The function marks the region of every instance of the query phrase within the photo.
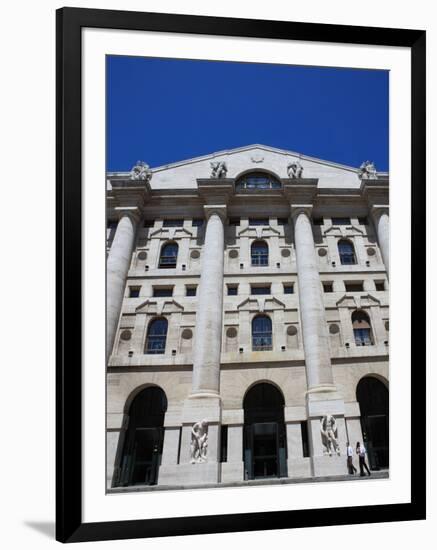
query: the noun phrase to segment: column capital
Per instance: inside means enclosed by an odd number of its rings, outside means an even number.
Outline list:
[[[389,182],[388,177],[378,177],[378,179],[369,180],[363,179],[361,185],[360,190],[361,194],[367,201],[370,206],[377,205],[388,205],[389,199]]]
[[[291,211],[290,216],[293,221],[295,221],[297,217],[297,216],[303,213],[306,214],[309,219],[311,219],[312,209],[313,211],[313,204],[309,204],[293,205],[291,203],[290,208]]]
[[[293,179],[281,179],[283,185],[282,192],[286,198],[290,203],[301,204],[309,204],[313,202],[317,194],[318,184],[318,179],[308,178],[297,178]]]
[[[119,221],[122,217],[127,216],[136,224],[140,220],[141,214],[141,209],[136,206],[126,207],[128,206],[122,206],[118,207],[114,207],[114,213],[115,213],[118,220]]]
[[[200,197],[204,200],[207,205],[228,204],[229,198],[235,193],[234,180],[229,178],[213,178],[205,179],[197,179],[198,191]]]
[[[212,214],[216,214],[219,216],[223,223],[225,223],[227,215],[227,208],[225,204],[207,204],[209,205],[204,205],[204,212],[206,220],[210,218]]]
[[[381,215],[385,214],[389,215],[389,206],[383,205],[374,205],[370,207],[370,212],[372,216],[373,216],[375,220],[379,219]]]
[[[136,207],[141,209],[148,201],[151,195],[151,188],[148,181],[136,181],[128,179],[124,179],[120,180],[111,180],[111,189],[107,191],[107,197],[113,207]]]

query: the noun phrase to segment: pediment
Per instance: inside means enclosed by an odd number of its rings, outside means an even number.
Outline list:
[[[197,179],[211,178],[211,162],[224,161],[227,166],[227,178],[235,179],[245,172],[252,171],[267,171],[283,179],[288,178],[287,167],[291,161],[299,161],[303,168],[303,177],[319,180],[319,187],[340,187],[359,188],[361,183],[358,174],[358,167],[352,167],[306,155],[302,153],[260,144],[256,144],[232,149],[219,151],[193,158],[179,161],[162,166],[152,168],[152,178],[150,183],[152,190],[165,189],[197,189]],[[113,175],[120,176],[121,172]],[[110,180],[112,174],[108,174]]]
[[[345,237],[359,235],[364,235],[364,231],[360,228],[356,226],[352,225],[347,225],[343,226],[332,226],[325,230],[323,233],[324,236],[333,235],[331,236]]]
[[[281,233],[276,229],[269,225],[270,226],[253,226],[242,229],[238,232],[238,236],[245,236],[255,238],[260,238],[278,235]]]
[[[380,300],[369,294],[358,296],[346,294],[336,302],[337,307],[343,307],[361,309],[359,308],[380,305]]]
[[[241,311],[257,311],[262,312],[273,311],[279,309],[285,309],[285,304],[279,300],[275,297],[267,296],[261,296],[257,298],[251,297],[252,298],[247,298],[238,305],[237,309]]]
[[[174,300],[150,300],[148,299],[140,305],[135,310],[137,314],[154,314],[158,315],[176,313],[184,311],[184,307]]]
[[[162,227],[155,230],[150,233],[150,238],[156,238],[172,240],[175,239],[189,236],[191,238],[194,234],[183,227],[174,227],[166,228]]]

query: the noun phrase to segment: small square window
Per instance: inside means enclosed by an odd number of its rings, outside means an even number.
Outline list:
[[[141,287],[129,287],[129,297],[131,298],[135,298],[139,297]]]
[[[270,285],[257,286],[251,285],[251,294],[254,295],[268,295],[271,293],[271,289]]]
[[[351,221],[349,217],[333,217],[332,220],[332,225],[350,225],[351,223]]]
[[[268,226],[269,224],[269,218],[249,218],[249,225],[252,226]]]
[[[184,220],[182,219],[167,219],[163,221],[163,227],[167,228],[176,227],[183,227]]]
[[[195,227],[202,227],[204,223],[204,219],[200,218],[196,218],[192,220],[192,226]]]
[[[238,285],[227,285],[227,295],[230,296],[238,295]]]
[[[277,222],[279,226],[283,226],[287,225],[288,221],[288,219],[286,218],[279,218],[278,217]]]
[[[332,293],[333,291],[333,283],[331,282],[323,282],[323,291],[326,293]]]
[[[324,222],[323,217],[317,217],[313,218],[313,225],[318,226],[323,226],[324,224]]]
[[[292,284],[283,284],[284,294],[293,294],[294,292],[294,285]]]
[[[345,286],[346,292],[361,292],[364,290],[363,287],[363,282],[345,282]]]
[[[240,224],[240,218],[236,218],[234,217],[229,219],[229,225],[232,226],[239,226]]]
[[[195,286],[187,286],[186,289],[186,296],[189,297],[196,296],[197,291],[197,287]]]
[[[153,287],[153,297],[171,297],[173,294],[173,287],[164,287],[166,288],[158,287]]]
[[[385,282],[383,281],[375,281],[375,287],[377,291],[385,291]]]
[[[107,229],[113,230],[117,228],[117,223],[118,222],[114,221],[107,220]]]
[[[369,225],[368,218],[366,217],[358,217],[358,223],[361,225]]]

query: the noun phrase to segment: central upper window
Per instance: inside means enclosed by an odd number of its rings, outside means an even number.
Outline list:
[[[242,176],[237,180],[236,185],[236,190],[238,191],[244,189],[278,189],[282,187],[280,181],[273,176],[267,173],[261,172],[251,172]]]

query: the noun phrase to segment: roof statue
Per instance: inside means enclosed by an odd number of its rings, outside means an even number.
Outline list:
[[[299,161],[291,161],[287,166],[287,173],[290,179],[297,179],[302,177],[303,172],[303,168]]]
[[[130,180],[137,180],[149,182],[152,177],[152,172],[148,164],[143,161],[139,161],[132,167],[130,174]]]
[[[211,170],[211,178],[222,178],[226,177],[227,171],[227,166],[225,162],[223,161],[217,161],[213,162],[210,162]]]
[[[363,162],[360,167],[358,173],[358,175],[361,180],[364,179],[377,179],[377,175],[376,168],[374,163],[368,160],[364,162]]]

